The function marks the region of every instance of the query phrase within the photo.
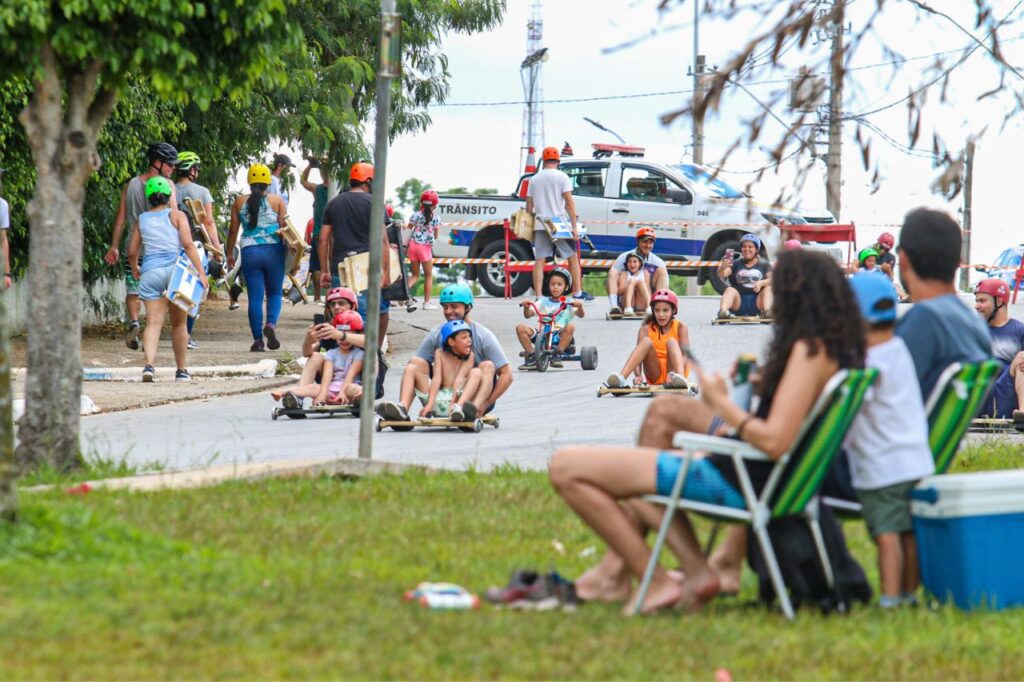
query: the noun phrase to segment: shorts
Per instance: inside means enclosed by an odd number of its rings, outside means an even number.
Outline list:
[[[365,321],[368,302],[368,292],[365,290],[357,294],[357,305],[358,311]],[[384,297],[383,290],[380,297],[379,312],[383,315],[388,313],[390,309],[390,302]]]
[[[133,276],[127,255],[122,257],[124,271],[126,290],[127,295],[139,295],[139,281]]]
[[[649,386],[654,386],[662,385],[668,382],[668,367],[667,358],[663,358],[659,357],[658,360],[660,373],[658,377],[653,378],[646,378]]]
[[[440,388],[435,400],[433,413],[437,417],[449,417],[451,404],[455,398],[454,390],[450,388]],[[416,389],[416,397],[420,400],[422,405],[426,405],[429,395]]]
[[[884,533],[895,533],[900,534],[912,532],[911,504],[909,494],[918,481],[914,480],[895,484],[874,490],[857,490],[857,494],[862,506],[862,513],[872,538]]]
[[[740,492],[735,489],[712,463],[706,459],[691,459],[681,496],[688,500],[742,509],[747,507]],[[656,486],[657,494],[667,496],[671,494],[682,463],[682,457],[662,451],[658,456],[656,468]]]
[[[176,266],[176,262],[165,266],[155,267],[141,273],[141,277],[138,283],[137,293],[140,299],[144,301],[155,300],[161,298],[167,290]]]
[[[310,250],[309,263],[309,272],[318,272],[321,270],[320,259],[318,250],[315,246]],[[318,242],[314,239],[314,245]]]
[[[556,348],[559,344],[561,339],[560,332],[557,331],[552,334],[552,346]],[[530,340],[532,343],[539,333],[535,329],[531,331]]]
[[[999,419],[1012,419],[1013,411],[1018,409],[1019,405],[1015,387],[1015,380],[1010,374],[1010,366],[1006,365],[996,380],[989,398],[985,403],[984,413],[991,413],[987,416]]]
[[[535,258],[540,259],[544,259],[554,256],[557,251],[558,259],[567,259],[576,254],[576,240],[570,240],[560,239],[552,241],[549,235],[544,230],[537,230],[534,234],[534,240],[533,245]]]
[[[433,258],[432,249],[432,245],[410,241],[406,249],[406,255],[410,262],[432,262]]]
[[[748,294],[740,293],[740,304],[738,309],[734,311],[737,316],[750,317],[757,316],[759,312],[757,305],[757,294]]]

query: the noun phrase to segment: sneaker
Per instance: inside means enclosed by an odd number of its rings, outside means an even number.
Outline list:
[[[532,360],[528,360],[518,367],[518,370],[523,371],[536,370],[536,363]]]
[[[391,401],[383,401],[378,404],[376,410],[379,416],[391,421],[410,421],[409,415],[405,407],[399,403]]]
[[[1024,411],[1018,409],[1014,409],[1012,413],[1012,420],[1015,424],[1019,424],[1024,423]]]
[[[563,368],[564,366],[563,362],[560,360],[557,360],[553,359],[549,361],[549,366],[553,368]]]
[[[235,310],[239,308],[240,306],[238,301],[236,300],[231,300],[228,307],[229,310]]]
[[[449,412],[449,416],[452,422],[462,422],[467,421],[466,417],[463,410],[462,406],[456,403],[451,405]]]
[[[412,313],[417,309],[417,305],[415,301],[411,300],[406,301],[405,308],[407,313]]]
[[[191,376],[187,369],[177,369],[175,375],[175,381],[188,382],[192,380]]]
[[[669,372],[667,376],[666,387],[676,389],[684,389],[688,388],[688,383],[685,377],[675,372]]]
[[[624,313],[623,312],[622,310],[619,306],[615,305],[617,306],[612,306],[610,310],[610,314],[616,315],[620,315]]]
[[[717,315],[717,319],[729,319],[733,317],[733,312],[726,310],[719,310]]]
[[[611,388],[623,388],[628,386],[628,380],[622,375],[618,373],[612,373],[607,377],[605,384]]]
[[[631,307],[625,307],[622,312],[622,314],[627,316],[634,315],[634,309]]]
[[[585,291],[581,291],[579,294],[574,294],[573,297],[575,299],[585,301],[591,301],[596,300],[594,296]]]
[[[478,415],[478,410],[474,403],[470,401],[466,401],[462,406],[462,411],[467,421],[471,421],[476,419]]]
[[[187,349],[189,350],[193,350],[198,349],[198,345],[192,337],[189,337],[187,344]]]
[[[140,325],[138,321],[134,319],[129,326],[126,338],[126,346],[132,350],[139,350],[140,346],[140,340],[139,336],[140,330]]]
[[[290,391],[284,394],[281,401],[284,408],[290,410],[298,410],[303,408],[303,400]]]
[[[275,350],[279,349],[281,344],[276,335],[276,329],[275,325],[268,323],[263,328],[263,334],[266,339],[266,347],[270,350]]]
[[[145,365],[142,374],[142,383],[152,383],[155,379],[155,369],[150,365]]]
[[[768,310],[759,310],[758,312],[758,316],[762,319],[768,319],[770,316],[770,311]]]
[[[508,605],[523,600],[530,591],[536,588],[540,576],[538,572],[530,570],[518,570],[513,572],[506,586],[502,588],[492,587],[487,590],[484,596],[488,602],[498,605]]]
[[[439,305],[434,301],[424,302],[423,307],[424,310],[435,310],[439,309]]]
[[[250,352],[264,352],[265,348],[263,340],[257,340],[253,342],[250,348]]]

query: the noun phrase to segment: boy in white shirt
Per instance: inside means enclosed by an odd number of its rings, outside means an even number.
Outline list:
[[[889,608],[915,601],[914,594],[919,584],[918,560],[912,528],[909,493],[919,480],[934,473],[934,461],[929,447],[927,420],[912,357],[902,339],[894,335],[897,296],[890,280],[879,272],[862,272],[851,278],[850,282],[867,326],[867,366],[879,370],[879,378],[867,396],[847,436],[845,447],[849,455],[852,482],[862,505],[862,513],[877,547],[881,588],[880,607]]]

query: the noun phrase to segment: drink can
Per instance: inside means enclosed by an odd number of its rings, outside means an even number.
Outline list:
[[[734,385],[744,384],[749,382],[751,371],[756,365],[757,359],[756,355],[744,353],[739,356],[737,363]]]

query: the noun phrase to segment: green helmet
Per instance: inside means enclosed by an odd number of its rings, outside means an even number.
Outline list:
[[[170,197],[173,191],[170,181],[162,176],[154,176],[147,181],[145,187],[145,194],[147,199],[156,194],[163,194]]]
[[[461,303],[467,306],[472,306],[474,301],[473,293],[468,286],[461,284],[448,285],[441,293],[440,298],[440,304]]]
[[[868,247],[862,250],[858,253],[858,261],[862,262],[869,257],[878,257],[879,253],[876,249]]]
[[[184,151],[179,154],[177,169],[180,171],[186,171],[201,164],[201,158],[194,152],[188,151]]]

